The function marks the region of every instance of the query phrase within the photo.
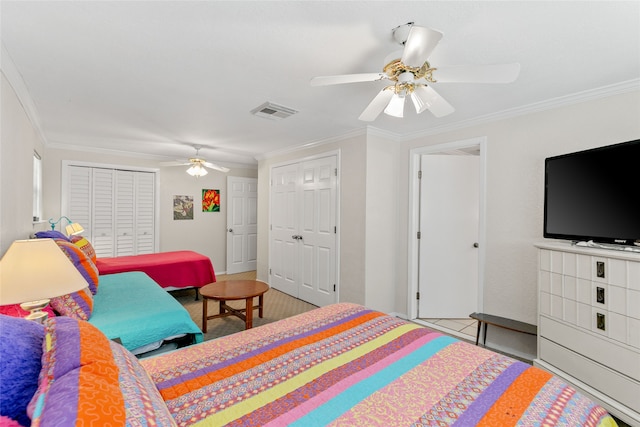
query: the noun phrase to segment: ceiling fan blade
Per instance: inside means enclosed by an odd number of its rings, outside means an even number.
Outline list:
[[[414,67],[418,67],[422,66],[439,42],[443,35],[441,32],[424,27],[414,25],[410,29],[401,60],[402,63],[408,66]]]
[[[206,162],[201,163],[208,168],[220,171],[224,173],[226,173],[230,171],[230,169],[219,165],[204,161]]]
[[[383,73],[362,73],[360,74],[353,74],[330,76],[321,76],[312,78],[310,82],[311,86],[322,86],[339,84],[363,82],[367,82],[381,80],[387,78],[387,75]]]
[[[382,89],[365,109],[359,117],[360,120],[365,121],[373,121],[385,108],[394,94],[394,90],[388,90]]]
[[[451,82],[458,83],[509,83],[515,81],[519,74],[520,70],[520,63],[510,63],[508,64],[480,65],[474,66],[451,66],[437,67],[433,74],[434,80],[439,83],[447,83]]]
[[[445,116],[454,112],[456,110],[447,101],[432,88],[429,86],[417,86],[413,93],[420,98],[424,106],[420,112],[427,108],[434,116],[439,118]]]
[[[175,160],[177,161],[169,161],[159,162],[159,165],[162,166],[186,166],[191,164],[190,162],[186,162],[179,160]]]

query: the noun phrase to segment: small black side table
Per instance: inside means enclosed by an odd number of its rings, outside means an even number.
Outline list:
[[[523,322],[515,320],[483,313],[476,313],[474,312],[468,316],[478,321],[476,341],[475,345],[478,345],[482,325],[484,324],[483,346],[486,346],[486,342],[487,326],[490,324],[499,327],[507,329],[532,335],[537,335],[537,326]]]

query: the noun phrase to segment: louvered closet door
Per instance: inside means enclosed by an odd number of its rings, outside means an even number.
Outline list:
[[[115,171],[110,169],[92,168],[93,177],[92,182],[93,187],[91,208],[92,210],[92,235],[91,242],[95,250],[98,257],[110,257],[115,256],[115,217],[114,213],[115,201]]]
[[[70,166],[68,172],[68,179],[67,198],[74,203],[68,203],[68,207],[65,215],[73,221],[82,225],[85,231],[83,235],[92,240],[92,234],[93,230],[91,220],[91,216],[92,209],[91,205],[92,195],[92,168],[84,167]]]
[[[63,213],[75,222],[79,222],[85,229],[84,235],[90,240],[98,257],[108,257],[152,253],[156,251],[156,232],[155,228],[156,208],[155,173],[151,172],[123,170],[86,166],[66,165],[66,183],[63,187],[62,203]]]
[[[115,248],[115,256],[126,256],[135,254],[134,246],[135,242],[135,173],[131,171],[116,171],[115,214]]]
[[[145,254],[155,252],[155,173],[138,172],[136,175],[136,194],[135,198],[136,202],[135,220],[136,230],[136,254]]]

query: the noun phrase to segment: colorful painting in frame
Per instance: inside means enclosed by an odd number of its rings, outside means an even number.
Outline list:
[[[202,189],[202,212],[220,212],[220,189]]]
[[[194,200],[193,196],[185,196],[175,195],[173,201],[173,220],[193,220],[194,216]]]

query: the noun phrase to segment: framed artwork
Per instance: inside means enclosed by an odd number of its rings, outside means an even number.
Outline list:
[[[202,189],[202,212],[220,212],[220,189]]]
[[[173,220],[193,220],[194,216],[194,200],[193,196],[189,196],[175,195],[173,201]]]

